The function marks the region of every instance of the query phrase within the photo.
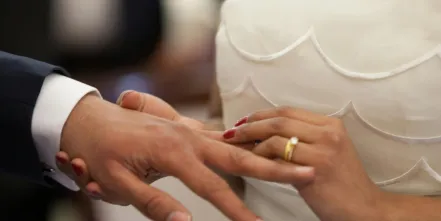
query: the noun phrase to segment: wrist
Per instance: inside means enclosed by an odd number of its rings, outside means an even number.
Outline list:
[[[397,219],[393,218],[393,214],[395,214],[393,205],[395,205],[394,201],[396,200],[395,194],[380,190],[380,192],[376,198],[376,203],[375,203],[373,211],[375,215],[375,220],[389,221],[393,221]]]
[[[85,141],[89,141],[94,138],[91,137],[88,129],[91,125],[96,123],[97,110],[100,109],[105,101],[91,92],[82,98],[74,107],[64,125],[61,135],[60,146],[60,150],[67,152],[70,156],[76,156],[79,154],[76,148],[86,145]]]
[[[367,221],[371,221],[375,220],[382,221],[391,221],[388,217],[388,212],[387,203],[388,193],[382,190],[376,186],[372,186],[373,190],[369,191],[365,196],[357,196],[362,201],[347,201],[347,207],[352,209],[348,209],[348,213],[345,214],[341,220],[348,220]]]

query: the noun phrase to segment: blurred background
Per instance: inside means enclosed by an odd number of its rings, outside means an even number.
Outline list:
[[[162,98],[173,105],[184,114],[204,121],[218,113],[219,105],[214,84],[214,40],[219,18],[219,8],[222,0],[37,0],[0,0],[0,50],[41,60],[62,66],[70,72],[73,78],[97,87],[105,99],[114,102],[122,91],[132,89],[153,94]],[[71,192],[60,186],[51,189],[31,184],[0,174],[0,220],[73,221],[99,221],[146,220],[134,208],[114,206],[98,201],[91,201],[80,192]],[[153,185],[168,192],[182,202],[193,212],[194,220],[203,220],[218,221],[226,220],[216,209],[196,196],[178,181],[173,178],[164,178]]]

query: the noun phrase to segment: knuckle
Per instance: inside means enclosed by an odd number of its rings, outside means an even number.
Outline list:
[[[187,133],[191,132],[190,128],[184,124],[178,123],[174,123],[175,130],[178,132],[183,133]]]
[[[332,129],[327,129],[329,130],[324,130],[321,135],[321,140],[323,144],[329,145],[333,147],[338,148],[343,142],[345,135],[344,133],[338,130]]]
[[[276,111],[279,116],[291,116],[295,111],[295,109],[291,107],[287,106],[280,106],[282,107],[278,107]]]
[[[287,127],[288,126],[287,123],[286,119],[282,117],[278,117],[276,118],[271,122],[270,126],[273,131],[284,131]]]
[[[345,130],[345,126],[343,121],[341,119],[335,118],[330,118],[330,126],[336,130],[343,131]]]
[[[166,203],[164,197],[163,197],[159,195],[153,195],[153,196],[146,198],[145,199],[139,206],[139,208],[143,213],[149,217],[154,216],[158,213],[158,212],[164,205]]]
[[[151,148],[160,153],[165,151],[173,153],[181,152],[182,149],[187,140],[194,136],[194,135],[190,128],[189,128],[185,125],[177,123],[172,123],[172,128],[169,129],[171,130],[164,131],[164,127],[159,133],[158,131],[158,136],[157,140],[161,142],[156,142],[154,143],[157,148]]]
[[[217,198],[230,190],[229,184],[224,180],[222,179],[216,180],[216,183],[213,183],[213,185],[205,185],[199,196],[210,201],[214,201]]]
[[[270,137],[267,141],[266,143],[265,141],[266,148],[270,149],[271,150],[276,150],[282,142],[283,138],[278,136],[274,136]]]
[[[237,172],[243,171],[245,169],[245,165],[250,156],[252,156],[252,153],[247,151],[242,151],[238,149],[235,151],[231,151],[229,155],[230,158],[232,163],[235,165],[238,171]]]
[[[258,111],[253,113],[249,115],[248,116],[248,120],[251,121],[258,121],[263,119],[263,111]]]

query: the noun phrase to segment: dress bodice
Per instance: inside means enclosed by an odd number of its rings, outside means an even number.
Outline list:
[[[409,194],[428,195],[441,195],[441,100],[438,96],[441,92],[441,16],[441,2],[434,0],[409,1],[395,0],[239,0],[228,0],[222,7],[222,20],[216,40],[217,50],[217,78],[223,102],[225,125],[229,128],[240,118],[257,110],[283,105],[306,109],[342,119],[371,179],[385,190]],[[294,195],[296,191],[288,186],[247,179],[260,192],[279,191]]]

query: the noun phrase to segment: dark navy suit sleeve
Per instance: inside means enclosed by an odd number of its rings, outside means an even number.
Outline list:
[[[55,66],[28,58],[14,55],[0,51],[0,171],[6,173],[19,176],[33,182],[44,184],[43,173],[43,168],[39,160],[36,148],[34,144],[31,132],[31,126],[33,110],[46,76],[52,73],[67,74],[63,69]]]
[[[32,137],[31,128],[33,111],[43,83],[46,76],[54,72],[66,75],[64,71],[58,67],[31,59],[10,54],[0,51],[0,171],[23,177],[30,181],[44,184],[42,169]],[[67,56],[69,62],[62,62],[64,66],[70,69],[75,67],[96,68],[104,65],[99,64],[113,64],[111,68],[134,64],[143,61],[144,57],[148,56],[154,51],[162,33],[162,8],[160,0],[128,0],[122,1],[123,13],[121,20],[123,29],[122,34],[112,46],[110,50],[91,57],[80,55]],[[0,31],[0,48],[35,56],[40,55],[42,51],[49,53],[53,44],[47,41],[49,33],[47,28],[43,30],[41,26],[48,27],[45,21],[49,10],[43,9],[49,5],[49,1],[38,2],[38,8],[43,10],[31,10],[32,14],[42,15],[29,18],[20,13],[8,13],[20,10],[31,1],[26,1],[8,0],[0,0]],[[33,36],[37,41],[29,42],[27,36],[30,30],[39,37]],[[90,62],[90,66],[82,64]]]

